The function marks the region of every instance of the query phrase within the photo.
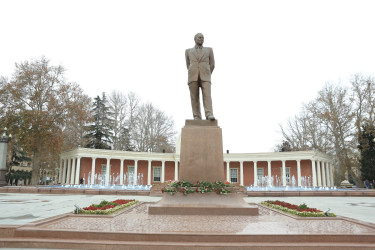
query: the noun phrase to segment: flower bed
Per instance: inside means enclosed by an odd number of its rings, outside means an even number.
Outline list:
[[[110,214],[120,210],[126,207],[128,207],[138,203],[138,201],[133,199],[134,200],[127,200],[119,199],[111,202],[104,200],[98,204],[93,204],[80,210],[76,209],[74,211],[75,214]]]
[[[261,202],[261,204],[289,213],[295,215],[303,217],[335,217],[336,215],[332,213],[325,213],[322,211],[315,208],[310,208],[304,203],[300,205],[296,205],[281,201],[275,200],[277,201],[273,201],[267,200],[269,201],[265,201]]]
[[[185,195],[188,195],[190,193],[205,193],[214,192],[218,194],[226,194],[232,192],[229,190],[235,186],[226,181],[224,182],[215,181],[217,182],[211,182],[199,181],[198,180],[196,184],[194,184],[188,181],[181,180],[181,181],[170,182],[167,187],[165,187],[161,189],[162,193],[169,193],[172,195],[177,192],[181,192]]]

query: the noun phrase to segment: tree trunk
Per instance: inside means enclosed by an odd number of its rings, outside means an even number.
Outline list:
[[[31,181],[31,185],[39,185],[40,173],[40,168],[39,153],[35,151],[34,150],[33,157],[32,175]]]

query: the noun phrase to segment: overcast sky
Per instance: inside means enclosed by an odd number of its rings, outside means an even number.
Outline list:
[[[212,77],[212,96],[214,113],[223,131],[224,150],[228,150],[232,153],[253,152],[270,152],[281,139],[279,124],[285,123],[288,118],[298,114],[303,103],[314,99],[326,82],[341,82],[347,85],[351,76],[356,73],[375,76],[375,1],[345,0],[331,1],[327,0],[297,1],[271,0],[248,1],[190,0],[186,1],[164,0],[102,1],[56,0],[36,1],[0,0],[0,75],[11,77],[15,63],[46,56],[55,65],[61,64],[65,67],[67,80],[78,83],[89,96],[93,97],[116,90],[126,93],[132,91],[138,94],[144,103],[149,101],[174,119],[176,129],[179,133],[186,120],[192,118],[184,50],[194,46],[193,36],[199,31],[205,35],[204,46],[212,47],[215,55],[216,67]]]

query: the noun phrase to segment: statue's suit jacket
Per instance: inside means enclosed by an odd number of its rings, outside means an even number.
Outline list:
[[[202,47],[200,55],[198,52],[199,49],[194,48],[186,49],[185,53],[186,61],[188,72],[188,84],[195,81],[198,81],[199,76],[201,81],[211,82],[211,73],[213,72],[215,65],[214,57],[212,48],[206,47]]]

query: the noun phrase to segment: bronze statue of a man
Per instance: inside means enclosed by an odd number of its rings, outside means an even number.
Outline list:
[[[199,33],[194,36],[195,46],[185,51],[186,62],[188,71],[188,84],[190,91],[191,102],[192,106],[193,116],[195,120],[201,120],[200,102],[199,93],[199,88],[201,88],[203,99],[203,103],[205,114],[207,120],[215,120],[213,113],[211,94],[211,75],[214,69],[215,65],[214,57],[212,48],[207,47],[203,47],[204,38],[203,34]]]

